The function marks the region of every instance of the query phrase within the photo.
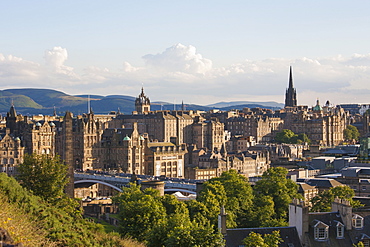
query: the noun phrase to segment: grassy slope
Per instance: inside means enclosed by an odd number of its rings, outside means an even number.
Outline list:
[[[141,244],[130,240],[124,240],[113,234],[106,234],[100,224],[91,223],[80,217],[76,217],[73,213],[66,211],[61,207],[57,208],[52,205],[48,204],[24,189],[19,185],[15,179],[8,177],[5,173],[0,173],[0,211],[0,226],[7,230],[16,242],[21,242],[26,246],[120,246],[145,247]]]

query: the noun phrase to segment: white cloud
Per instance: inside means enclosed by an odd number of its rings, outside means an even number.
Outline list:
[[[55,47],[51,50],[46,50],[44,56],[46,63],[47,66],[50,67],[57,73],[68,75],[72,77],[76,75],[73,72],[73,68],[64,65],[65,62],[68,58],[68,54],[67,49],[60,47]]]
[[[180,43],[168,48],[164,52],[154,55],[150,54],[143,56],[147,66],[151,67],[165,71],[170,71],[183,72],[193,74],[204,74],[208,72],[212,69],[212,61],[208,59],[202,57],[202,55],[196,52],[196,48],[190,45],[186,46]]]
[[[225,100],[272,101],[283,102],[286,88],[288,84],[289,65],[293,66],[294,85],[298,94],[298,103],[310,105],[314,104],[317,97],[323,102],[329,100],[335,104],[344,103],[369,103],[368,94],[370,90],[367,85],[370,80],[370,54],[357,54],[347,57],[340,55],[333,57],[314,58],[310,57],[305,57],[293,59],[277,58],[270,58],[255,61],[246,59],[228,66],[215,68],[210,59],[205,58],[191,45],[176,44],[155,55],[151,54],[143,56],[146,65],[140,67],[136,67],[125,61],[119,70],[98,67],[87,64],[82,73],[76,73],[73,68],[66,65],[68,53],[66,48],[56,47],[46,51],[44,57],[47,64],[43,65],[14,56],[0,54],[0,87],[35,87],[54,88],[72,94],[88,93],[105,95],[110,94],[120,94],[136,96],[139,92],[142,84],[152,100],[160,100],[173,102],[174,98],[192,103],[207,104]]]

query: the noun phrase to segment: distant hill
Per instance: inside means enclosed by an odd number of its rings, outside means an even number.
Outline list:
[[[284,104],[271,101],[267,102],[259,102],[241,101],[235,101],[233,102],[221,102],[213,104],[207,105],[207,107],[218,108],[225,108],[238,106],[238,107],[242,106],[242,105],[246,107],[253,108],[248,106],[252,106],[256,105],[256,107],[261,107],[267,108],[267,107],[271,108],[271,107],[279,109],[284,108]]]
[[[8,89],[0,91],[0,113],[7,114],[12,103],[15,105],[17,112],[26,115],[38,115],[36,114],[52,115],[55,107],[58,115],[63,115],[67,110],[77,114],[87,113],[88,109],[88,99],[90,99],[90,105],[94,113],[99,114],[107,114],[112,111],[119,111],[125,114],[130,114],[134,109],[134,105],[135,97],[124,95],[111,95],[107,96],[93,95],[69,95],[60,91],[49,89],[42,89],[27,88],[23,89]],[[251,108],[257,107],[273,109],[273,110],[283,108],[284,105],[276,102],[259,102],[238,101],[234,102],[221,102],[205,106],[190,104],[184,104],[185,110],[196,110],[207,111],[213,109],[225,110],[236,109],[240,110],[246,107]],[[151,107],[152,111],[161,110],[181,110],[181,104],[172,104],[165,102],[152,102]]]

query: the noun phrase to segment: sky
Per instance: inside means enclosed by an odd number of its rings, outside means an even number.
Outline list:
[[[288,85],[289,67],[293,67],[293,79],[299,105],[313,106],[318,98],[323,105],[328,99],[332,104],[357,103],[370,103],[370,1],[357,0],[347,1],[336,0],[314,1],[248,1],[191,0],[183,1],[169,0],[147,1],[139,0],[133,1],[121,0],[99,1],[84,0],[42,1],[12,1],[0,0],[0,90],[12,88],[45,88],[59,90],[68,94],[127,95],[136,97],[140,92],[142,86],[151,100],[204,105],[224,101],[250,101],[254,102],[275,101],[284,104],[285,92]]]

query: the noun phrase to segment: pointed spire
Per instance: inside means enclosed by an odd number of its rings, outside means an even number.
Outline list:
[[[290,70],[289,81],[289,88],[293,88],[293,81],[292,70],[292,66],[290,66]]]
[[[182,100],[181,109],[182,111],[186,110],[184,108],[184,104]]]
[[[53,116],[57,116],[56,109],[55,105],[53,108]]]
[[[285,100],[285,107],[295,107],[297,106],[296,91],[294,87],[293,86],[292,66],[290,66],[289,75],[289,83],[288,87],[286,91]]]
[[[15,118],[17,116],[13,101],[12,100],[11,108],[10,106],[9,116]]]

